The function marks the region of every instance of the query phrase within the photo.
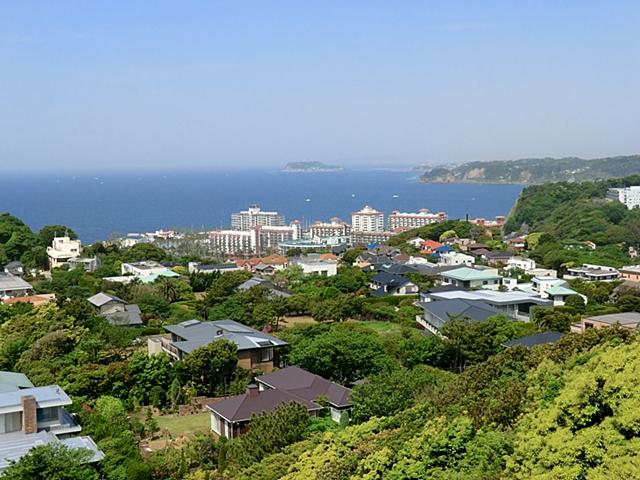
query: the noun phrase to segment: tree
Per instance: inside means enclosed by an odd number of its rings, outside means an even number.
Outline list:
[[[305,430],[309,423],[308,409],[296,402],[291,402],[278,407],[271,413],[256,414],[249,423],[247,433],[230,442],[227,454],[227,461],[234,466],[245,467],[257,462],[268,455],[275,453],[287,446],[302,439]]]
[[[237,349],[236,344],[222,338],[207,345],[196,349],[188,355],[183,361],[182,368],[185,376],[194,383],[200,394],[212,396],[218,393],[224,394],[226,390],[238,360]]]
[[[100,475],[87,463],[92,457],[94,453],[85,449],[72,449],[61,443],[53,443],[47,445],[37,446],[33,448],[17,462],[8,467],[0,476],[4,480],[98,480]]]
[[[413,406],[417,399],[432,394],[433,390],[453,375],[431,367],[419,366],[411,370],[401,368],[392,370],[371,376],[363,383],[354,387],[351,398],[353,404],[352,417],[354,421],[359,422],[367,420],[374,416],[389,416]]]
[[[349,383],[363,378],[372,373],[381,371],[390,366],[393,362],[386,354],[378,335],[374,332],[364,329],[352,328],[348,325],[337,325],[327,331],[311,337],[305,337],[294,343],[289,354],[289,362],[323,377],[343,383]]]
[[[48,225],[41,228],[38,233],[38,241],[41,246],[45,248],[51,246],[55,237],[67,236],[72,239],[78,239],[76,232],[66,226],[62,225]]]

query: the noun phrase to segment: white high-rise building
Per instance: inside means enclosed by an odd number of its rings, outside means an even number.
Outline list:
[[[383,232],[385,229],[384,213],[373,208],[367,205],[359,211],[352,213],[352,231],[357,232]]]
[[[264,226],[285,226],[285,220],[284,215],[274,211],[262,211],[258,205],[255,204],[250,206],[247,210],[235,213],[232,213],[231,218],[232,228],[235,230],[242,230],[246,231],[257,225]]]
[[[311,237],[319,239],[335,237],[348,236],[351,231],[351,227],[346,223],[337,218],[332,218],[330,223],[316,222],[311,225],[309,229]]]
[[[607,198],[614,200],[617,200],[624,204],[629,209],[631,209],[640,206],[640,186],[629,186],[631,187],[619,188],[610,188],[607,194]]]
[[[209,244],[213,252],[229,255],[237,255],[260,254],[277,248],[279,243],[294,240],[299,240],[301,236],[300,222],[294,221],[288,226],[268,226],[256,225],[245,231],[237,230],[217,230],[209,233]]]

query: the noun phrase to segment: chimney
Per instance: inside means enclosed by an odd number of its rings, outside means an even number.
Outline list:
[[[23,433],[28,434],[37,433],[37,405],[35,397],[31,395],[21,396],[21,404],[23,412],[22,421],[22,429]]]
[[[251,384],[246,387],[246,395],[249,397],[257,397],[260,393],[259,388],[256,384]]]

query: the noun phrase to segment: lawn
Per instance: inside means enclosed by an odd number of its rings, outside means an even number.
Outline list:
[[[361,325],[371,329],[375,331],[381,335],[386,335],[391,334],[400,333],[402,328],[398,323],[386,321],[365,321],[349,320],[349,322],[357,323]]]
[[[155,417],[161,432],[167,428],[174,438],[181,435],[190,436],[197,432],[206,432],[210,430],[210,414],[206,412],[196,414],[183,416],[173,415],[164,415]]]

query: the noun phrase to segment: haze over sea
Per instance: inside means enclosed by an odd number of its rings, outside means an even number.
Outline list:
[[[451,218],[476,217],[491,218],[508,213],[523,187],[519,185],[461,184],[421,184],[416,173],[379,170],[349,170],[327,173],[288,173],[271,170],[227,170],[215,171],[152,173],[139,172],[88,174],[0,174],[0,212],[9,212],[24,220],[34,231],[47,224],[63,224],[73,228],[85,243],[107,239],[114,232],[122,234],[173,228],[201,229],[227,227],[230,222],[230,214],[257,202],[263,209],[283,212],[287,221],[298,219],[307,224],[316,220],[326,221],[335,215],[350,222],[350,213],[367,204],[387,213],[396,210],[413,212],[425,207],[434,212],[445,211]]]

